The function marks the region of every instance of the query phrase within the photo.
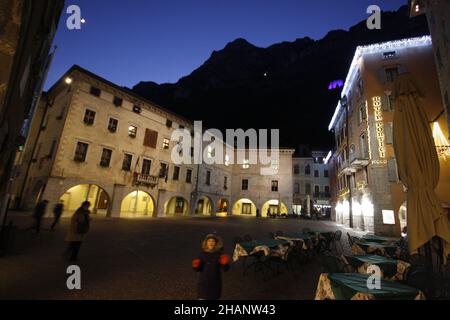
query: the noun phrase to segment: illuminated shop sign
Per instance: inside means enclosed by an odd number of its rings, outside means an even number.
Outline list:
[[[372,100],[375,118],[376,136],[378,144],[378,152],[380,159],[382,159],[386,158],[385,138],[384,129],[383,117],[382,110],[382,105],[381,98],[380,96],[376,96],[372,98]]]

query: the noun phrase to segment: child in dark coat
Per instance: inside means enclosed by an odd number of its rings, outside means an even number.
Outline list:
[[[222,271],[228,271],[230,267],[229,265],[230,261],[229,257],[223,253],[223,243],[221,238],[213,234],[208,234],[202,243],[202,251],[198,258],[194,259],[192,262],[192,266],[196,272],[200,273],[198,285],[198,299],[205,300],[217,300],[221,298],[222,280]]]

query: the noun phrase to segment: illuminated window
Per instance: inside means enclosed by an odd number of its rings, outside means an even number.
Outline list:
[[[128,129],[128,134],[131,138],[135,138],[137,134],[137,127],[130,125]]]
[[[395,225],[395,218],[394,211],[392,210],[382,210],[383,224],[394,225]]]
[[[169,149],[170,144],[170,140],[168,138],[164,138],[163,141],[163,149]]]
[[[279,160],[277,159],[272,159],[271,162],[271,168],[276,171],[280,170],[279,169]]]
[[[242,168],[244,169],[248,169],[250,167],[249,162],[249,160],[248,159],[244,159],[243,162]]]

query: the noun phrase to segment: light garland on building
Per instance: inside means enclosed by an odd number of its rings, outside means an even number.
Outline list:
[[[350,67],[349,72],[346,78],[343,90],[341,96],[343,97],[347,95],[352,87],[357,75],[358,67],[360,63],[360,59],[363,55],[386,51],[391,50],[423,46],[428,46],[432,45],[432,41],[431,36],[423,36],[421,37],[411,38],[380,43],[363,46],[358,46],[356,50]],[[331,131],[334,126],[340,112],[341,108],[340,101],[336,108],[331,121],[328,128]]]
[[[441,129],[438,122],[434,122],[433,125],[433,134],[435,145],[437,150],[438,156],[442,158],[446,161],[448,156],[449,158],[450,156],[450,146]]]

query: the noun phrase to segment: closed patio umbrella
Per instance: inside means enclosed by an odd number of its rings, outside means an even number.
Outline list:
[[[394,114],[393,133],[395,154],[398,166],[399,178],[407,189],[407,216],[408,238],[410,252],[413,253],[436,236],[442,240],[444,257],[444,262],[450,251],[450,226],[449,221],[442,209],[440,201],[434,191],[438,183],[440,171],[439,161],[429,122],[421,103],[422,95],[408,73],[398,76],[394,85],[393,94],[396,100],[396,109]]]

